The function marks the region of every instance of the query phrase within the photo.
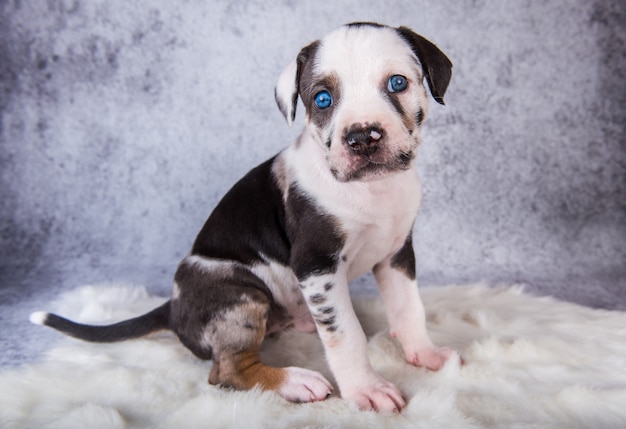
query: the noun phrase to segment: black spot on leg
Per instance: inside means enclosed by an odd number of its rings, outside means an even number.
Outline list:
[[[314,317],[315,322],[317,326],[324,329],[329,332],[334,332],[337,330],[335,310],[333,307],[323,307]]]
[[[323,314],[330,314],[334,312],[334,308],[332,307],[323,307],[319,309],[319,312]]]
[[[327,298],[326,296],[320,293],[318,293],[310,296],[309,297],[309,301],[311,304],[315,304],[317,305],[322,304],[326,302]]]
[[[315,322],[319,325],[324,326],[330,326],[334,325],[335,321],[336,321],[336,317],[334,315],[326,318],[315,318]]]
[[[327,292],[331,290],[334,286],[334,284],[330,282],[329,282],[324,285],[324,290]]]
[[[403,246],[391,259],[391,267],[399,270],[404,272],[411,280],[415,280],[416,276],[416,264],[414,252],[412,244],[412,231],[407,237]]]

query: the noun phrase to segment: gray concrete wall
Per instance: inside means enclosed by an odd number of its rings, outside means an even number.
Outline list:
[[[66,285],[113,280],[140,282],[166,291],[178,260],[184,256],[213,205],[242,174],[290,143],[302,126],[302,116],[290,131],[274,104],[273,87],[280,72],[304,44],[349,21],[368,20],[411,27],[439,45],[456,64],[445,107],[432,103],[417,164],[426,190],[415,234],[418,269],[424,284],[483,279],[553,283],[588,278],[624,281],[626,253],[626,29],[626,2],[621,0],[575,1],[316,1],[198,1],[170,2],[112,0],[31,0],[0,2],[0,287],[11,287],[30,277]]]

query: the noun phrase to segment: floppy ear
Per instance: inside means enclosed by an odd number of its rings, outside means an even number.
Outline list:
[[[279,77],[278,81],[275,88],[275,99],[279,109],[287,121],[290,128],[292,126],[295,118],[298,95],[297,66],[297,59],[294,59],[283,71]]]
[[[401,36],[411,47],[411,48],[420,61],[431,93],[434,99],[439,103],[445,105],[443,98],[451,78],[452,70],[452,63],[444,53],[434,44],[406,27],[399,27],[397,30]]]
[[[291,127],[295,119],[296,111],[300,82],[302,71],[306,63],[311,59],[316,48],[320,42],[316,41],[305,47],[300,51],[298,55],[283,71],[279,77],[275,90],[275,98],[279,109],[287,121],[288,125]]]

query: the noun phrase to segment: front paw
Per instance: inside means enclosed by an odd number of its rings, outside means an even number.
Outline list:
[[[319,373],[307,369],[295,367],[284,368],[286,376],[285,380],[278,390],[279,395],[292,402],[312,402],[324,400],[331,394],[333,389],[331,384]]]
[[[446,362],[454,352],[451,348],[443,347],[430,346],[415,350],[417,351],[406,352],[406,358],[409,363],[416,366],[421,366],[427,368],[427,369],[436,371],[442,368]]]
[[[377,376],[373,380],[363,384],[357,384],[341,388],[341,396],[345,399],[353,401],[358,405],[359,409],[365,411],[369,410],[381,412],[390,412],[397,413],[407,405],[401,393],[397,387],[391,383]]]

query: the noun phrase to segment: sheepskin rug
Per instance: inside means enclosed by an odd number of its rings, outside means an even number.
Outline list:
[[[520,287],[491,288],[482,285],[424,288],[421,293],[427,310],[429,331],[437,343],[454,347],[464,359],[463,366],[455,356],[437,373],[405,364],[399,345],[388,334],[382,304],[377,298],[355,299],[355,307],[369,340],[369,352],[374,368],[400,388],[408,400],[407,408],[397,415],[362,412],[336,395],[320,403],[291,404],[274,394],[257,390],[245,392],[228,391],[206,383],[211,363],[198,360],[167,331],[142,339],[113,344],[90,344],[59,336],[59,342],[36,364],[0,374],[0,428],[109,428],[273,428],[626,428],[626,313],[595,310],[551,299],[527,296]],[[161,304],[165,298],[150,296],[143,287],[115,286],[83,287],[66,294],[48,309],[87,323],[106,323],[134,316]],[[301,366],[322,372],[329,380],[333,380],[325,364],[322,347],[316,335],[290,331],[264,342],[263,355],[265,362],[279,366]],[[33,336],[36,329],[49,329],[33,325]]]

